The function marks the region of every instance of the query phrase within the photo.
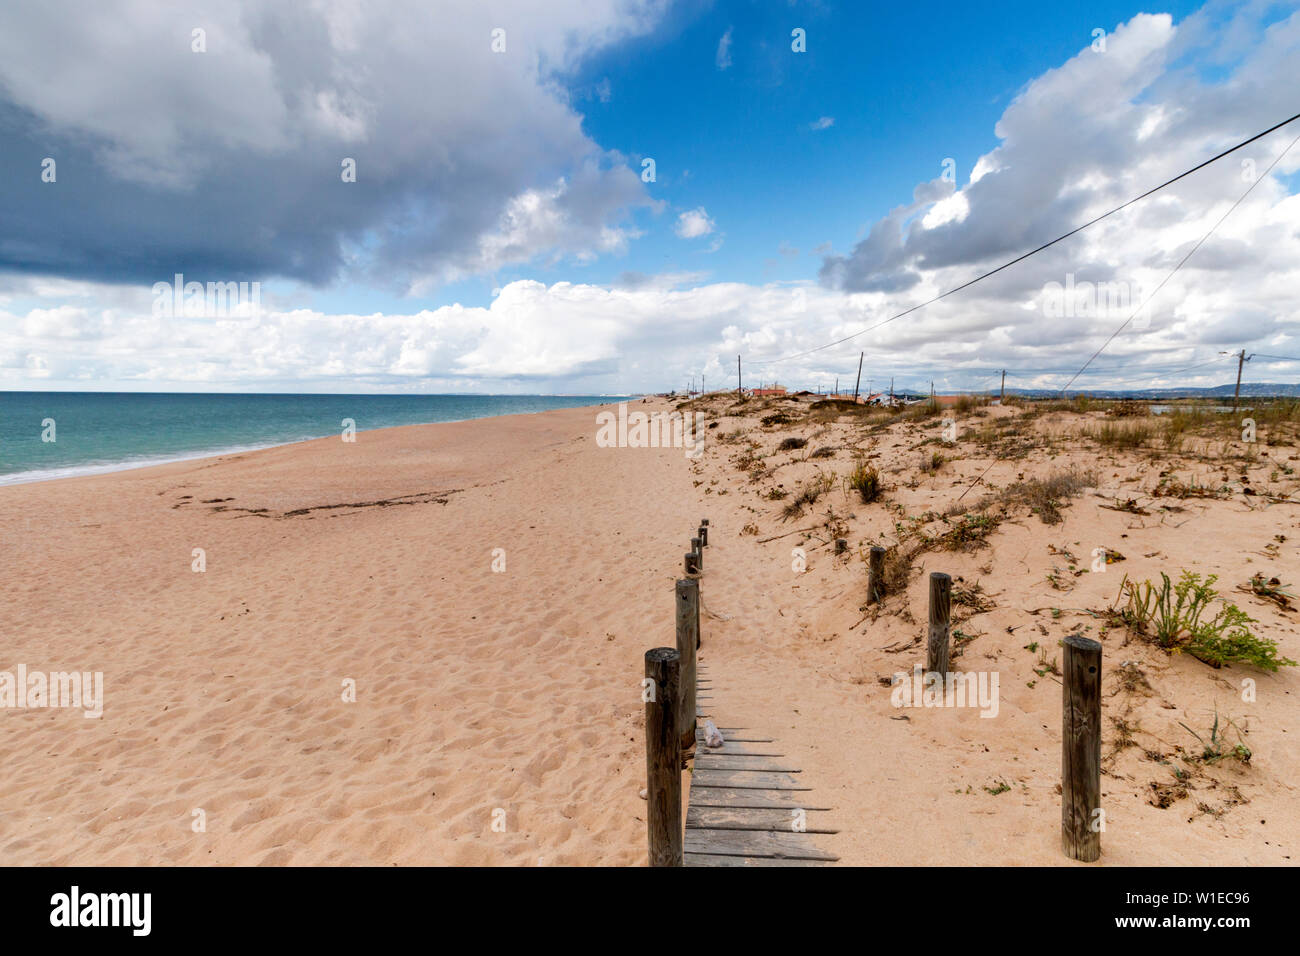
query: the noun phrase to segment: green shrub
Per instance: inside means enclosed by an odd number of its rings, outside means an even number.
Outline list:
[[[1120,593],[1128,598],[1122,616],[1130,628],[1141,633],[1150,633],[1160,647],[1173,651],[1184,651],[1214,667],[1235,663],[1247,664],[1269,671],[1277,671],[1280,666],[1296,666],[1296,662],[1286,658],[1277,658],[1277,642],[1253,634],[1247,625],[1257,622],[1233,604],[1222,601],[1211,618],[1211,606],[1219,596],[1213,585],[1218,577],[1183,571],[1178,583],[1173,585],[1168,575],[1161,572],[1162,584],[1158,587],[1148,580],[1139,584],[1124,577]]]
[[[864,461],[859,463],[847,479],[849,488],[859,493],[863,503],[871,503],[879,499],[882,490],[880,476],[878,470]]]

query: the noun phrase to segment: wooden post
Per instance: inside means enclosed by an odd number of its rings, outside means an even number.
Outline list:
[[[1006,372],[1004,368],[1001,373],[1000,404],[1005,404],[1005,380]]]
[[[947,675],[950,661],[950,618],[951,576],[941,572],[932,572],[930,576],[929,605],[929,626],[926,671]]]
[[[698,537],[701,543],[701,547],[708,547],[708,527],[705,525],[700,525],[697,532]]]
[[[645,716],[649,866],[683,866],[683,840],[681,798],[681,753],[676,721],[680,691],[680,657],[675,649],[662,647],[647,651],[645,655],[645,677],[649,683]]]
[[[701,540],[698,536],[691,539],[691,551],[697,555],[696,561],[697,569],[702,571],[702,551]]]
[[[685,554],[684,566],[685,574],[690,575],[700,573],[699,560],[698,552],[692,551]]]
[[[701,608],[702,604],[698,578],[695,578],[696,586],[693,594],[695,621],[696,645],[697,652],[702,646]]]
[[[870,550],[869,561],[868,604],[877,604],[881,602],[885,594],[883,565],[886,549],[878,546],[874,546]]]
[[[699,616],[698,618],[699,579],[678,579],[675,586],[676,604],[676,644],[681,663],[681,705],[679,710],[678,729],[681,750],[685,755],[694,750],[696,738],[697,711],[696,684]]]
[[[1062,765],[1062,847],[1066,857],[1087,862],[1096,861],[1100,855],[1100,802],[1101,716],[1101,679],[1102,645],[1096,641],[1077,635],[1064,638]]]
[[[862,365],[865,353],[861,351],[860,356],[860,360],[854,392],[854,402],[856,402],[859,396],[860,377],[861,375]]]

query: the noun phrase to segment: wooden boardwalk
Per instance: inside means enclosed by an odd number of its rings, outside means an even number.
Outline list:
[[[699,717],[694,764],[689,793],[684,844],[684,866],[820,866],[840,859],[815,845],[812,835],[837,833],[818,820],[830,807],[821,806],[801,780],[800,772],[770,739],[745,728],[721,727],[725,746],[715,749],[706,747],[702,721],[713,718],[712,684],[705,663],[697,664],[697,710]]]

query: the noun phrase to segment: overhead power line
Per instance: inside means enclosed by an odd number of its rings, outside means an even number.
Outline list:
[[[1160,291],[1218,228],[1238,207],[1260,182],[1265,179],[1275,166],[1300,140],[1298,135],[1270,164],[1264,174],[1254,179],[1248,187],[1231,206],[1195,244],[1133,312],[1106,340],[1062,389],[1063,394],[1073,382],[1091,363],[1155,297]]]
[[[978,283],[1070,237],[1167,187],[1211,164],[1289,124],[1300,118],[1300,112],[1258,133],[1116,207],[1009,261],[970,280],[868,327],[824,345],[775,359],[751,361],[750,365],[768,365],[792,360],[845,343],[861,335],[874,330]]]

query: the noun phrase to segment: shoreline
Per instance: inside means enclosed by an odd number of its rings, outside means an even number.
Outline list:
[[[0,474],[0,488],[109,474],[242,454],[297,445],[332,437],[333,433],[263,443],[234,445],[141,459],[127,459],[109,462],[97,461],[51,469],[34,469]],[[526,412],[508,412],[428,422],[417,422],[387,425],[357,430],[356,434],[369,434],[390,429],[478,421],[516,415],[529,415],[574,408],[601,408],[608,405],[637,400],[645,396],[623,397],[616,396],[607,401]],[[518,396],[525,398],[539,397],[550,398],[605,398],[601,396]],[[138,394],[134,393],[103,392],[86,394]],[[491,395],[487,398],[511,397]],[[228,393],[196,393],[222,395]],[[146,393],[170,395],[174,393]],[[439,395],[419,397],[444,397]],[[331,394],[326,397],[339,397]]]

